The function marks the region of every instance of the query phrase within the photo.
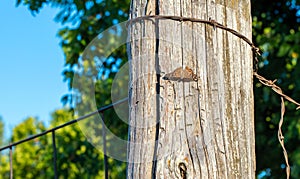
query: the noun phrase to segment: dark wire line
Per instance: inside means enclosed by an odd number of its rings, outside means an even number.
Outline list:
[[[57,167],[57,161],[56,163],[57,159],[57,151],[56,146],[55,135],[55,131],[52,131],[52,139],[53,153],[53,160],[54,174],[54,178],[56,179],[58,178]]]
[[[102,112],[100,113],[102,120],[101,119],[102,130],[103,146],[103,151],[104,161],[104,165],[105,177],[103,178],[108,179],[108,160],[106,148],[106,136],[105,125],[104,112]]]
[[[9,147],[10,151],[9,149],[9,155],[10,169],[10,179],[13,179],[13,164],[12,151],[12,147]]]
[[[102,112],[111,108],[114,106],[121,104],[127,101],[128,99],[128,97],[125,98],[120,100],[114,103],[112,103],[108,105],[102,107],[95,111],[80,117],[76,119],[70,121],[63,124],[50,129],[35,135],[29,136],[29,137],[18,141],[2,147],[1,146],[0,151],[10,148],[14,146],[16,146],[20,144],[39,137],[47,134],[48,133],[52,132],[59,129],[70,125],[82,120],[99,113],[100,112]]]

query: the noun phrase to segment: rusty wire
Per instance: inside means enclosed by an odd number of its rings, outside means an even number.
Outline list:
[[[256,72],[253,73],[253,74],[260,82],[261,83],[266,86],[270,87],[272,90],[285,99],[296,105],[297,105],[297,106],[296,110],[300,109],[300,104],[294,100],[290,97],[286,95],[282,92],[281,88],[276,85],[275,82],[278,80],[272,80],[274,81],[268,80],[260,75]]]
[[[208,19],[210,20],[206,20],[195,18],[183,17],[179,16],[175,16],[153,15],[147,15],[145,16],[137,17],[128,21],[129,22],[125,25],[128,27],[131,23],[137,22],[142,20],[161,19],[168,19],[182,22],[185,21],[204,23],[213,26],[214,29],[219,28],[229,32],[245,41],[247,44],[251,46],[253,54],[254,59],[253,64],[254,70],[253,74],[259,81],[259,82],[268,87],[269,87],[280,96],[281,96],[281,116],[279,124],[278,133],[278,139],[283,150],[283,152],[286,164],[286,171],[287,179],[289,178],[290,174],[290,166],[288,160],[288,155],[284,145],[284,137],[282,132],[281,129],[284,119],[285,108],[284,99],[298,106],[296,110],[300,109],[300,104],[294,100],[290,97],[284,94],[280,87],[279,87],[275,84],[276,80],[271,81],[261,76],[257,73],[258,69],[258,58],[261,54],[261,50],[257,47],[254,44],[254,43],[245,36],[233,29],[227,27],[221,24],[210,18]]]
[[[144,20],[161,19],[166,19],[164,20],[170,19],[168,20],[173,20],[181,22],[187,21],[194,22],[203,23],[211,25],[215,30],[215,28],[219,28],[229,32],[238,37],[242,39],[252,48],[254,59],[254,71],[257,71],[258,69],[258,56],[262,55],[261,54],[261,50],[257,47],[256,47],[252,41],[247,38],[247,37],[233,29],[227,27],[210,18],[208,19],[210,20],[206,20],[195,18],[184,17],[178,16],[158,15],[144,15],[146,16],[142,16],[131,19],[127,22],[126,26],[127,28],[130,24]]]
[[[284,99],[285,98],[281,97],[281,117],[279,123],[278,135],[278,139],[283,150],[285,160],[286,164],[286,171],[287,177],[286,175],[287,179],[288,179],[290,175],[290,166],[288,160],[288,155],[284,145],[284,137],[282,132],[281,129],[284,119],[285,107],[284,103]]]
[[[284,145],[284,137],[281,129],[284,121],[284,117],[285,109],[284,99],[288,100],[289,102],[293,103],[298,106],[297,107],[296,110],[300,109],[300,104],[288,96],[283,93],[280,87],[279,87],[275,84],[276,80],[270,81],[272,80],[268,80],[261,76],[256,73],[258,72],[254,72],[253,75],[264,85],[269,87],[275,92],[279,95],[281,96],[281,117],[279,122],[278,135],[278,139],[281,146],[283,150],[284,157],[286,164],[286,171],[287,179],[289,178],[290,174],[290,166],[288,160],[288,155]]]

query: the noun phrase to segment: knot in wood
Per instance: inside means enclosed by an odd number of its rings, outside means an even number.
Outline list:
[[[186,179],[187,177],[187,169],[186,165],[182,162],[181,163],[180,162],[178,166],[180,173],[180,174],[182,178],[182,179]]]

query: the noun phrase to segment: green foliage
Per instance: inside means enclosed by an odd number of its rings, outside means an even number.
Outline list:
[[[296,0],[281,0],[276,2],[269,0],[252,0],[253,32],[254,37],[253,40],[263,51],[259,72],[261,74],[269,79],[278,79],[277,83],[284,91],[288,95],[300,102],[300,79],[299,81],[300,69],[299,57],[300,51],[300,30],[299,26],[300,22],[299,5],[300,1]],[[264,87],[256,79],[254,83],[255,99],[256,144],[257,172],[259,174],[264,171],[268,171],[266,175],[259,175],[265,178],[285,178],[285,163],[281,147],[277,138],[278,123],[280,118],[280,97],[274,93],[271,89]],[[292,178],[300,178],[299,165],[300,157],[299,153],[300,149],[299,145],[294,145],[300,143],[299,117],[300,113],[295,110],[296,106],[286,102],[286,107],[285,120],[283,129],[283,133],[285,137],[285,143],[289,156],[291,168]]]
[[[59,30],[58,34],[61,38],[61,46],[65,55],[65,66],[63,72],[64,79],[68,84],[69,89],[78,92],[75,94],[70,92],[62,97],[62,102],[71,106],[73,110],[76,106],[76,111],[83,112],[77,115],[83,115],[91,111],[84,109],[92,109],[92,99],[88,96],[83,96],[94,92],[92,88],[80,88],[80,84],[86,83],[90,80],[96,80],[95,88],[96,102],[96,106],[99,107],[111,103],[110,94],[110,87],[115,73],[111,68],[120,66],[119,61],[123,64],[127,61],[125,46],[117,49],[108,57],[113,60],[109,63],[104,62],[98,71],[94,71],[95,64],[90,64],[86,65],[85,56],[83,58],[84,50],[90,42],[102,32],[113,25],[128,19],[128,13],[130,0],[126,0],[121,2],[114,0],[105,0],[101,1],[95,0],[73,0],[69,1],[61,0],[55,0],[45,1],[33,0],[29,1],[25,0],[18,0],[17,5],[26,5],[33,14],[37,14],[46,4],[60,9],[60,12],[56,15],[55,20],[63,24],[64,28]],[[80,131],[78,127],[78,131],[74,130],[68,135],[64,133],[61,138],[58,136],[57,141],[61,151],[63,149],[68,149],[66,155],[60,155],[60,161],[65,161],[59,165],[65,176],[72,177],[86,176],[82,171],[84,167],[91,169],[90,175],[98,176],[96,172],[103,171],[103,166],[99,166],[103,160],[102,155],[97,154],[93,146],[79,137],[70,134],[76,131],[76,135]],[[121,119],[120,121],[113,110],[105,112],[105,116],[110,116],[104,119],[106,126],[116,135],[123,139],[127,139],[127,126]],[[125,164],[114,160],[110,158],[109,163],[110,178],[124,178],[125,174]],[[90,134],[94,140],[100,140],[99,133],[94,131]],[[78,155],[73,152],[78,151],[85,151],[91,155]],[[96,47],[102,54],[101,50],[105,52],[106,46],[104,45]],[[74,76],[77,77],[79,85],[74,87]],[[96,124],[94,120],[90,120],[89,126],[95,126]],[[78,72],[78,68],[86,70],[84,74]],[[91,76],[87,74],[91,72]],[[67,144],[65,140],[68,140]]]
[[[57,167],[59,178],[104,178],[104,171],[103,152],[94,147],[87,139],[82,132],[78,124],[73,124],[73,125],[60,129],[55,132],[56,137],[57,157]],[[54,178],[53,158],[52,137],[52,133],[46,135],[24,143],[17,146],[13,149],[13,166],[14,178]],[[41,132],[45,130],[45,126],[40,122],[34,118],[30,117],[25,120],[13,129],[12,141],[17,141]],[[68,110],[64,109],[60,109],[53,112],[50,127],[54,127],[69,121],[73,118],[73,114]],[[109,170],[111,178],[125,178],[125,173],[124,172],[126,167],[125,163],[119,162],[109,158],[108,163],[110,167]],[[3,152],[0,156],[0,178],[9,178],[9,162],[8,153]]]
[[[13,149],[13,164],[14,178],[18,179],[19,178],[38,178],[41,176],[45,176],[51,172],[51,171],[48,165],[49,161],[49,156],[48,158],[43,155],[45,151],[41,151],[39,148],[46,145],[45,137],[40,138],[23,143],[22,146],[19,146]],[[22,123],[16,126],[13,131],[12,138],[13,141],[17,141],[25,138],[32,135],[39,133],[44,130],[45,130],[45,126],[34,118],[30,117],[25,119]],[[1,165],[0,163],[1,173],[0,178],[9,178],[9,163],[8,154],[6,155],[2,154],[0,158],[1,158]]]
[[[108,28],[120,22],[122,22],[128,19],[128,13],[130,0],[125,0],[121,2],[114,0],[67,0],[51,0],[47,1],[41,0],[17,0],[17,5],[23,5],[28,7],[33,14],[37,14],[44,6],[49,5],[60,9],[60,12],[56,15],[55,20],[66,26],[63,29],[59,30],[58,34],[61,38],[61,45],[65,55],[65,68],[63,72],[64,79],[68,84],[69,88],[72,89],[73,76],[79,64],[84,50],[89,43],[99,34]],[[118,49],[111,55],[115,60],[108,65],[104,63],[104,68],[109,69],[115,64],[117,59],[125,60],[126,58],[125,48]],[[67,94],[61,100],[66,104],[71,102],[71,94]]]
[[[96,176],[100,177],[103,176],[103,172],[100,171],[103,169],[103,162],[103,155],[98,151],[89,143],[85,137],[77,124],[72,125],[61,129],[56,132],[57,159],[57,168],[59,172],[60,177],[65,178],[88,178],[92,176]],[[57,110],[52,114],[53,118],[51,122],[51,127],[57,126],[63,123],[70,121],[73,117],[72,113],[67,110]]]

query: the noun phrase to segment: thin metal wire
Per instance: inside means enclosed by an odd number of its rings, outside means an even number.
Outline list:
[[[56,163],[57,159],[57,151],[56,146],[55,135],[55,131],[52,131],[52,139],[53,153],[53,160],[54,174],[54,178],[56,179],[58,178],[57,167],[57,161]]]
[[[253,74],[260,82],[261,83],[264,85],[269,87],[275,92],[282,97],[290,102],[295,104],[297,106],[296,109],[296,110],[300,109],[300,103],[296,102],[295,100],[288,96],[284,94],[281,88],[274,83],[278,80],[268,80],[255,72]]]
[[[133,23],[143,20],[162,19],[168,20],[166,19],[182,22],[186,21],[202,23],[207,24],[213,26],[214,29],[219,28],[229,32],[238,37],[244,40],[252,48],[254,59],[254,71],[257,71],[258,69],[258,64],[257,66],[258,60],[258,56],[262,55],[261,54],[261,50],[257,47],[256,47],[252,41],[247,38],[247,37],[233,29],[229,28],[218,22],[210,18],[207,20],[195,18],[185,17],[179,16],[159,15],[146,15],[144,16],[136,17],[133,19],[131,19],[127,22],[126,27],[127,27]]]
[[[287,179],[289,178],[290,174],[290,167],[288,159],[288,154],[284,145],[284,136],[281,129],[284,121],[284,117],[285,109],[284,99],[296,105],[297,105],[296,110],[300,109],[300,103],[296,102],[295,100],[288,96],[283,93],[282,89],[275,84],[276,80],[270,81],[272,80],[268,80],[254,72],[253,75],[264,85],[269,87],[275,92],[279,95],[281,96],[281,117],[279,122],[278,135],[278,139],[283,151],[284,157],[286,164],[286,171]]]
[[[285,107],[284,103],[284,99],[285,98],[281,97],[281,117],[279,122],[278,135],[278,139],[283,150],[285,160],[286,164],[286,169],[287,179],[289,178],[290,174],[290,166],[288,160],[288,155],[284,145],[284,137],[281,129],[284,119]]]
[[[95,111],[80,117],[76,119],[70,121],[63,124],[50,129],[35,135],[33,135],[29,137],[18,141],[2,147],[1,146],[0,151],[4,150],[28,141],[31,140],[32,140],[41,136],[46,135],[46,134],[59,129],[70,125],[82,120],[99,113],[100,112],[102,112],[111,108],[114,106],[120,105],[128,100],[128,97],[125,98],[120,100],[114,103],[110,104],[106,106],[104,106]]]
[[[10,179],[13,179],[13,165],[12,152],[12,147],[8,148],[10,149],[9,154],[10,169]]]
[[[108,179],[108,162],[106,147],[106,133],[105,129],[104,116],[104,111],[100,113],[102,120],[101,118],[102,130],[103,145],[104,159],[104,165],[105,175],[105,179]]]

